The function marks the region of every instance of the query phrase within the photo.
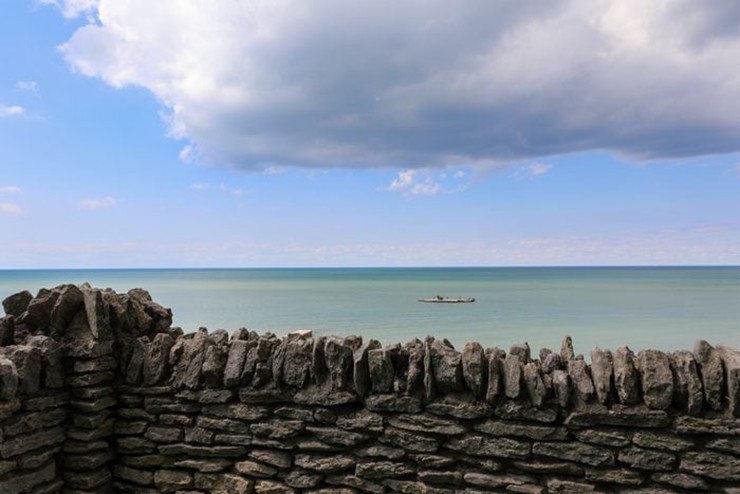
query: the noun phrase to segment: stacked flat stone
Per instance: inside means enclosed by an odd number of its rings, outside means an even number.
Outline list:
[[[568,336],[557,353],[543,348],[535,358],[526,343],[514,345],[508,352],[470,342],[459,352],[448,341],[430,338],[390,346],[358,337],[314,336],[307,330],[280,337],[241,329],[234,332],[200,330],[186,335],[171,326],[171,312],[154,303],[143,289],[125,294],[67,285],[32,296],[26,292],[5,300],[0,327],[0,492],[190,492],[312,492],[317,493],[382,492],[679,492],[692,491],[731,492],[740,484],[740,387],[740,355],[736,350],[699,341],[693,351],[670,352],[593,349],[589,363],[575,352]]]

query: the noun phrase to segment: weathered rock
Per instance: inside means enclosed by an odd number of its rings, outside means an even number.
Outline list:
[[[638,353],[637,360],[637,366],[640,377],[640,382],[643,393],[643,399],[646,405],[650,408],[662,410],[667,409],[671,404],[673,400],[673,375],[670,369],[670,365],[669,360],[666,354],[658,350],[643,350]]]
[[[19,318],[27,310],[29,303],[33,300],[33,296],[29,291],[25,290],[9,296],[5,298],[2,302],[3,309],[5,314],[14,316],[15,318]]]
[[[490,417],[493,413],[492,407],[484,402],[473,402],[470,398],[466,399],[466,395],[459,396],[457,395],[449,395],[426,405],[425,410],[436,415],[448,415],[460,419],[474,419],[486,417]]]
[[[312,356],[314,344],[312,338],[293,336],[288,339],[285,346],[285,360],[283,364],[283,372],[282,376],[283,382],[289,386],[300,389],[306,386],[309,382],[312,363]]]
[[[595,393],[593,383],[590,374],[588,365],[582,360],[570,360],[567,364],[567,372],[572,381],[576,399],[577,399],[580,404],[592,402]]]
[[[630,447],[621,450],[618,455],[619,461],[628,464],[633,468],[657,471],[666,471],[671,470],[676,460],[673,454],[634,447]]]
[[[246,460],[246,461],[237,462],[234,466],[237,472],[248,477],[267,478],[274,477],[279,470],[271,466],[265,465],[255,461]]]
[[[207,388],[216,389],[223,387],[223,374],[228,356],[228,347],[224,345],[212,344],[206,347],[201,371],[203,380]]]
[[[565,365],[570,361],[575,359],[575,355],[571,336],[566,335],[563,340],[561,346],[561,350],[560,355],[561,359]]]
[[[234,388],[240,386],[246,358],[249,349],[256,346],[256,342],[243,339],[232,339],[229,347],[229,351],[224,369],[223,382],[225,388]]]
[[[351,456],[345,455],[340,455],[324,456],[316,455],[296,454],[294,461],[295,465],[307,470],[311,470],[323,473],[332,473],[355,468],[356,462]]]
[[[406,344],[406,350],[408,354],[408,368],[406,382],[406,394],[418,397],[424,396],[424,366],[425,354],[424,345],[419,339],[415,339]]]
[[[635,445],[646,448],[665,450],[675,452],[686,450],[694,446],[694,442],[690,440],[678,437],[673,435],[648,431],[639,431],[633,435],[632,441]]]
[[[476,342],[467,342],[463,349],[462,356],[462,366],[463,376],[466,384],[476,398],[480,398],[484,396],[484,392],[486,389],[486,379],[488,375],[487,361],[482,346]]]
[[[28,345],[40,348],[42,368],[41,381],[43,385],[49,388],[61,388],[64,384],[64,370],[62,364],[62,358],[61,347],[56,341],[49,337],[41,335],[31,336],[27,341]]]
[[[305,489],[315,487],[322,481],[324,477],[322,474],[314,473],[300,469],[295,469],[282,476],[282,480],[289,486],[294,488]]]
[[[728,407],[730,414],[735,417],[740,417],[740,352],[731,348],[723,346],[718,346],[717,349],[720,355],[724,369],[726,378],[726,384]]]
[[[206,346],[210,344],[207,337],[207,330],[201,329],[189,339],[178,339],[170,350],[169,360],[172,366],[172,384],[177,389],[187,388],[188,389],[196,389],[200,386],[202,378],[202,369],[203,361],[205,356]]]
[[[370,461],[356,464],[355,474],[357,477],[369,479],[386,479],[396,477],[400,477],[414,473],[416,471],[405,463],[386,461]]]
[[[553,373],[554,371],[562,369],[562,360],[560,355],[556,353],[549,353],[542,360],[542,369],[544,373],[549,374]]]
[[[398,428],[412,431],[423,432],[445,435],[456,435],[464,433],[467,430],[456,421],[441,418],[426,414],[412,414],[410,415],[399,415],[388,419],[388,423],[393,426]]]
[[[545,400],[548,396],[548,390],[545,385],[537,364],[530,362],[525,365],[523,370],[524,382],[530,399],[533,405],[538,408],[542,407]]]
[[[619,447],[629,445],[631,441],[632,436],[631,432],[617,430],[585,429],[574,433],[577,439],[582,442],[608,446]]]
[[[634,362],[635,357],[633,353],[627,346],[621,346],[615,352],[613,356],[613,362],[615,386],[618,396],[619,402],[625,405],[634,405],[640,403],[639,378]]]
[[[492,436],[499,437],[508,436],[523,437],[536,440],[565,440],[568,436],[567,430],[561,427],[513,423],[509,421],[495,420],[488,420],[474,426],[474,429]]]
[[[613,376],[613,358],[610,350],[603,350],[595,347],[591,352],[591,373],[598,401],[603,404],[608,404],[611,400],[611,396]]]
[[[0,402],[11,401],[16,397],[18,389],[18,373],[15,365],[13,361],[3,356],[0,356]]]
[[[469,484],[480,487],[493,488],[505,488],[507,491],[509,487],[520,486],[529,483],[535,483],[536,479],[532,477],[523,475],[495,475],[472,472],[464,474],[464,481]]]
[[[565,443],[535,442],[532,447],[532,453],[537,455],[556,458],[562,460],[568,460],[592,466],[604,466],[613,465],[615,460],[613,454],[609,449],[576,442]]]
[[[552,381],[553,389],[558,405],[563,408],[568,407],[571,397],[571,388],[570,377],[566,371],[562,370],[555,370],[552,374]]]
[[[473,456],[490,456],[506,458],[524,459],[528,457],[531,448],[529,441],[502,437],[490,438],[479,435],[468,434],[461,437],[450,439],[445,445],[446,448],[456,451],[460,451]]]
[[[709,490],[709,486],[705,480],[699,477],[683,473],[672,473],[662,472],[652,474],[650,478],[656,482],[666,484],[685,490],[699,490],[704,491]]]
[[[431,365],[434,378],[434,382],[436,391],[442,394],[454,393],[463,390],[462,361],[462,355],[449,346],[444,344],[437,340],[430,343],[431,357]]]
[[[671,419],[666,412],[659,410],[650,410],[644,407],[632,407],[628,408],[615,406],[610,409],[594,407],[580,412],[574,412],[569,415],[565,421],[565,425],[570,428],[579,428],[595,426],[613,426],[630,427],[649,428],[653,427],[657,428],[666,427],[671,423]]]
[[[503,363],[502,357],[498,356],[494,349],[488,349],[492,351],[486,351],[486,355],[488,363],[488,376],[485,398],[488,403],[495,404],[496,402],[504,393],[503,374],[504,376]]]
[[[592,482],[598,482],[610,484],[616,484],[634,486],[638,486],[644,483],[644,474],[635,470],[623,468],[609,468],[605,469],[599,468],[587,468],[585,474],[585,480]]]
[[[509,355],[515,355],[523,365],[529,363],[531,360],[531,351],[529,346],[527,342],[523,343],[516,343],[511,346],[509,353]]]
[[[724,376],[721,358],[719,352],[706,341],[701,340],[696,342],[693,352],[695,359],[697,363],[703,386],[704,400],[711,409],[719,411],[722,407],[722,391],[724,383]]]
[[[370,389],[371,383],[368,362],[368,351],[381,348],[380,343],[376,340],[371,339],[363,345],[361,348],[354,352],[353,359],[353,373],[355,390],[360,397],[364,397]]]
[[[669,359],[671,370],[673,374],[674,388],[674,406],[678,409],[683,411],[691,415],[699,415],[703,406],[703,388],[698,372],[697,365],[691,352],[687,351],[678,351],[670,354]]]
[[[154,484],[163,492],[169,492],[193,486],[193,475],[188,472],[176,470],[157,470],[154,475]]]
[[[372,393],[390,393],[393,391],[394,371],[390,355],[384,348],[374,349],[368,351],[368,364]]]
[[[740,482],[740,459],[730,455],[710,452],[687,452],[682,455],[679,467],[680,472],[681,471],[728,482]]]
[[[143,370],[144,384],[148,386],[152,386],[162,382],[170,375],[169,354],[171,349],[175,342],[173,338],[168,334],[164,333],[159,333],[154,338],[151,343],[146,346],[144,354],[143,365]]]
[[[332,336],[327,338],[324,350],[324,355],[325,363],[329,373],[329,378],[334,389],[339,390],[347,390],[351,388],[352,382],[353,358],[353,350],[341,337]]]
[[[8,315],[4,317],[0,317],[0,346],[6,346],[11,345],[15,343],[15,317],[11,315]]]
[[[12,345],[14,346],[0,347],[0,354],[9,360],[13,362],[17,373],[17,389],[20,394],[27,395],[32,395],[38,392],[41,382],[41,372],[42,356],[41,351],[38,347],[25,345]]]
[[[504,386],[506,398],[517,399],[521,396],[522,382],[522,367],[521,360],[516,355],[507,355],[504,361],[503,370],[504,368]]]

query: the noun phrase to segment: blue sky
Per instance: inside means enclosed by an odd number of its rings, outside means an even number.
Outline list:
[[[92,0],[10,0],[0,22],[0,268],[93,267],[324,266],[740,264],[740,8],[737,3],[674,0],[646,6],[637,1],[449,2],[287,2]]]

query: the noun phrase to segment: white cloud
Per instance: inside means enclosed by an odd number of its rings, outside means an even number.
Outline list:
[[[35,93],[38,93],[38,85],[36,81],[17,81],[16,84],[16,89],[19,91]]]
[[[99,78],[115,87],[140,86],[154,93],[167,110],[171,136],[188,141],[181,158],[190,159],[195,148],[198,160],[255,170],[286,166],[324,167],[328,166],[424,168],[529,160],[571,152],[603,150],[641,159],[687,157],[740,151],[740,83],[736,62],[740,57],[740,2],[608,0],[459,1],[427,0],[421,9],[417,3],[386,0],[359,3],[336,0],[297,1],[125,0],[41,0],[59,6],[65,15],[88,14],[90,19],[61,49],[72,68],[85,75]]]
[[[22,210],[21,206],[11,203],[0,203],[0,213],[7,214],[21,214]]]
[[[113,207],[117,204],[117,200],[112,197],[106,197],[101,199],[86,199],[78,201],[78,206],[83,208],[90,209],[100,209]]]
[[[387,186],[385,190],[400,193],[407,196],[427,196],[436,195],[442,192],[442,186],[438,183],[427,173],[423,171],[410,169],[399,172],[397,177]]]
[[[95,10],[100,2],[100,0],[39,0],[40,4],[45,5],[51,5],[58,8],[66,18],[75,18],[82,14],[91,15]]]
[[[0,186],[0,194],[9,193],[17,193],[22,192],[20,188],[16,186]]]
[[[23,115],[25,111],[23,107],[17,105],[7,106],[0,104],[0,117],[4,117],[17,116]]]
[[[208,186],[207,184],[197,183],[193,183],[195,184],[191,184],[191,188],[197,190],[204,190],[208,188]]]

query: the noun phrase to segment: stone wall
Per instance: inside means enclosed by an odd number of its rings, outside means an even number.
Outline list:
[[[172,313],[153,302],[147,292],[135,289],[126,294],[83,286],[65,285],[35,295],[23,291],[2,301],[6,316],[0,320],[0,493],[179,492],[453,493],[458,492],[740,492],[740,351],[699,341],[693,351],[672,352],[593,349],[589,363],[575,353],[567,336],[559,352],[542,350],[534,357],[526,344],[515,345],[507,352],[470,343],[458,352],[448,342],[431,338],[388,346],[358,337],[313,337],[310,332],[297,332],[282,338],[241,329],[231,333],[202,330],[186,335],[171,326]]]

